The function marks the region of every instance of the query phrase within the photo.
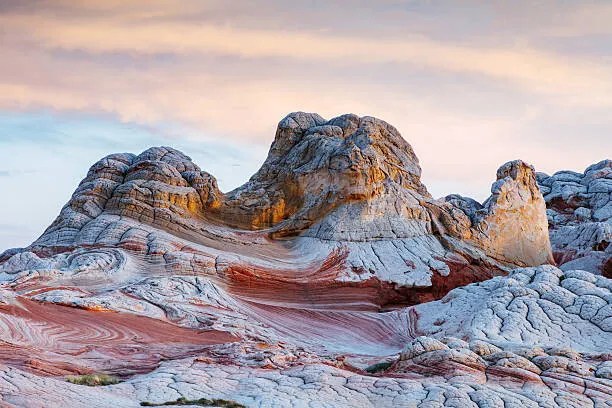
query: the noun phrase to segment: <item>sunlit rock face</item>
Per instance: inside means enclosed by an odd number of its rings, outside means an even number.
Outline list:
[[[612,160],[604,160],[590,166],[582,173],[567,171],[560,171],[550,176],[543,173],[537,173],[538,183],[545,198],[550,229],[550,236],[556,261],[564,269],[582,269],[612,277],[612,246],[609,245],[612,240]]]
[[[281,121],[267,159],[260,170],[243,186],[226,194],[219,191],[215,179],[190,161],[189,157],[171,148],[152,148],[139,155],[112,154],[94,165],[58,218],[32,246],[35,251],[87,245],[120,247],[163,257],[167,265],[168,253],[180,253],[172,237],[177,236],[191,242],[221,248],[227,256],[235,256],[241,264],[261,264],[260,252],[271,253],[266,259],[273,263],[258,266],[277,274],[272,257],[277,253],[284,264],[320,263],[333,254],[344,254],[340,265],[325,280],[359,282],[380,281],[405,292],[409,288],[430,288],[430,299],[437,298],[456,285],[484,279],[505,272],[515,266],[531,266],[552,262],[543,201],[536,184],[533,168],[519,161],[509,162],[500,168],[489,199],[483,204],[458,196],[434,200],[420,181],[421,170],[412,148],[391,125],[376,118],[346,115],[327,121],[315,114],[293,113]],[[397,296],[384,294],[380,300],[385,301]],[[217,257],[204,248],[202,256]],[[301,279],[300,273],[292,273],[294,279]],[[405,293],[398,296],[410,301]],[[194,267],[182,262],[190,271]]]
[[[420,180],[421,170],[413,149],[390,124],[375,118],[344,115],[327,121],[317,114],[292,113],[280,122],[267,160],[245,185],[225,194],[219,190],[214,177],[198,168],[189,157],[169,147],[154,147],[140,154],[112,154],[95,163],[52,225],[30,247],[9,250],[0,256],[0,404],[12,406],[50,406],[140,406],[140,402],[163,403],[179,399],[220,398],[255,407],[330,406],[506,406],[563,406],[604,405],[611,397],[610,370],[612,308],[609,279],[583,271],[555,268],[549,239],[546,204],[536,182],[535,169],[517,159],[501,166],[484,204],[457,194],[434,200]],[[111,373],[126,381],[116,385],[88,388],[63,381],[65,374]]]

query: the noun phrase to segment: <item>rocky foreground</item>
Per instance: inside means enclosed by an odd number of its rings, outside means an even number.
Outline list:
[[[612,161],[606,160],[589,167],[583,174],[565,171],[548,176],[519,161],[505,163],[498,171],[488,199],[482,204],[457,194],[434,200],[420,180],[421,170],[412,148],[391,125],[374,118],[345,115],[328,121],[315,114],[292,113],[280,122],[268,157],[260,170],[243,186],[222,194],[213,176],[201,170],[184,154],[168,147],[151,148],[137,156],[123,153],[108,156],[95,163],[52,225],[30,247],[9,250],[0,255],[0,405],[11,407],[132,407],[157,404],[268,407],[438,407],[610,406],[612,395],[612,219]],[[116,384],[93,387],[67,382],[66,377],[101,372],[122,380]]]

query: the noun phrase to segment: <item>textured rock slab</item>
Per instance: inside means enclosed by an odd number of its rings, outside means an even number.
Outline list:
[[[418,332],[439,336],[453,336],[470,340],[485,340],[491,342],[537,344],[541,346],[560,347],[570,347],[579,352],[597,353],[610,351],[612,347],[612,314],[611,280],[583,271],[563,271],[552,266],[543,266],[536,268],[515,269],[508,277],[497,277],[484,282],[455,289],[439,301],[414,306],[419,316]]]
[[[12,406],[27,404],[46,394],[47,389],[54,389],[54,393],[46,397],[48,406],[60,406],[67,403],[75,407],[100,407],[104,406],[137,407],[141,401],[161,403],[178,399],[221,398],[236,401],[250,407],[306,407],[315,405],[360,407],[429,405],[450,407],[457,406],[519,406],[523,407],[558,406],[574,407],[587,406],[603,407],[607,405],[612,390],[610,380],[593,377],[573,387],[571,375],[565,383],[562,374],[553,373],[542,381],[525,380],[500,384],[493,381],[479,383],[465,376],[458,376],[446,382],[441,376],[419,379],[366,376],[326,365],[315,364],[280,370],[258,369],[202,363],[183,360],[165,364],[154,372],[118,385],[90,388],[39,377],[11,368],[0,371],[0,383],[5,384],[1,393],[5,404]],[[541,370],[519,355],[503,355],[489,358],[499,366],[499,372],[512,370],[529,372],[539,379],[533,371]]]
[[[612,277],[612,248],[609,244],[612,240],[612,160],[604,160],[590,166],[582,173],[559,171],[551,176],[541,173],[537,175],[539,186],[545,198],[550,228],[550,237],[556,261],[564,269],[582,269]]]
[[[161,403],[178,399],[219,398],[237,401],[248,406],[307,406],[318,403],[334,406],[373,406],[427,404],[446,406],[486,405],[549,406],[606,406],[612,394],[611,356],[612,284],[610,280],[584,271],[562,271],[551,266],[515,270],[510,275],[453,290],[441,300],[385,313],[371,314],[369,324],[366,312],[348,314],[344,323],[338,310],[330,314],[330,324],[317,333],[321,323],[312,312],[283,318],[283,312],[276,309],[258,309],[260,324],[268,323],[268,334],[284,340],[274,343],[254,343],[245,339],[240,342],[191,350],[198,357],[165,362],[155,371],[134,376],[117,385],[93,388],[70,384],[62,380],[33,374],[30,367],[11,363],[0,371],[0,395],[7,406],[34,406],[42,400],[45,406],[103,406],[110,402],[119,407],[137,406],[142,401]],[[225,308],[243,308],[241,312],[248,315],[247,303],[232,303],[230,295],[189,278],[176,278],[136,286],[128,293],[173,311],[168,314],[189,327],[203,317],[201,310],[186,307],[185,300],[199,296],[197,303]],[[378,343],[378,350],[392,354],[378,357],[395,363],[377,373],[369,374],[343,362],[374,352]],[[385,346],[389,333],[382,329],[386,326],[405,331],[405,338],[396,348]],[[81,335],[88,327],[80,324],[61,337],[89,341]],[[32,326],[13,326],[11,331],[31,340]],[[352,332],[353,341],[342,340],[342,326]],[[291,325],[307,329],[296,336],[291,334]],[[117,331],[121,326],[107,319],[108,330]],[[140,365],[133,355],[124,354],[125,361]],[[68,352],[69,361],[79,361],[80,357]],[[95,324],[91,330],[104,330],[102,324]],[[382,325],[374,328],[375,314]],[[61,320],[54,308],[47,310]],[[112,342],[118,336],[110,335],[106,341]],[[334,341],[343,343],[343,347],[334,347]],[[364,343],[371,342],[373,348],[363,347]],[[96,312],[98,317],[112,312]],[[174,328],[168,332],[181,336]],[[101,348],[92,348],[99,355]]]

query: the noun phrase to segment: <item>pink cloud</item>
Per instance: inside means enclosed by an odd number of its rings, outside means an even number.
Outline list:
[[[594,150],[591,143],[569,147],[555,143],[555,135],[537,135],[533,124],[542,121],[564,122],[568,115],[586,123],[612,106],[612,72],[607,61],[597,56],[580,58],[531,45],[527,42],[492,41],[495,30],[485,31],[481,41],[452,40],[403,31],[381,37],[379,32],[361,24],[338,33],[319,26],[292,28],[291,20],[269,27],[260,22],[272,20],[270,6],[264,6],[248,20],[247,12],[240,13],[240,21],[231,20],[237,6],[226,6],[221,2],[212,3],[159,1],[151,2],[43,2],[35,7],[25,6],[0,14],[0,110],[54,109],[60,111],[112,113],[120,120],[153,126],[162,122],[188,127],[206,137],[237,143],[270,143],[276,122],[290,110],[316,111],[328,117],[347,112],[380,117],[395,125],[415,148],[428,178],[439,180],[454,178],[459,183],[487,188],[497,166],[507,160],[521,157],[551,171],[564,158],[579,168],[600,158],[602,149]],[[453,89],[444,88],[436,82],[441,79],[457,84]],[[594,134],[603,150],[611,143]],[[313,21],[314,10],[301,17]],[[475,102],[468,102],[473,94],[479,95]],[[465,99],[466,108],[457,107]]]

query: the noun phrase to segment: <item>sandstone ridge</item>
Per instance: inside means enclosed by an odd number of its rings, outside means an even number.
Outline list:
[[[112,154],[94,164],[60,215],[35,245],[68,245],[90,233],[89,229],[97,227],[96,219],[103,214],[119,215],[166,230],[193,233],[208,224],[249,231],[263,231],[268,237],[299,236],[339,242],[414,239],[431,236],[449,252],[462,252],[464,244],[475,247],[479,257],[504,264],[527,266],[551,262],[544,205],[531,167],[519,161],[506,163],[498,172],[491,196],[483,206],[473,200],[454,195],[442,200],[434,200],[420,180],[421,169],[412,148],[390,124],[376,118],[345,115],[327,121],[315,114],[297,112],[289,115],[280,122],[268,156],[261,168],[246,184],[226,194],[219,190],[214,177],[203,171],[181,152],[167,147],[151,148],[137,156],[130,154]]]

